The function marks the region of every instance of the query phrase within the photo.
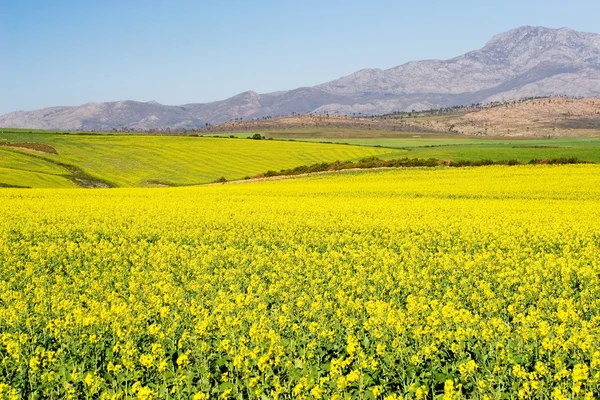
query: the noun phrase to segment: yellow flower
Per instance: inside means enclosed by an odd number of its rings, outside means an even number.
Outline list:
[[[477,370],[477,365],[475,361],[471,359],[465,363],[459,365],[459,369],[461,376],[464,380],[466,380],[468,376]]]
[[[322,395],[326,392],[318,385],[316,385],[311,389],[310,394],[316,399],[320,399],[324,396]]]
[[[151,353],[155,355],[159,355],[164,353],[164,349],[162,345],[159,343],[153,343],[151,347]]]
[[[568,398],[567,396],[563,394],[560,388],[555,388],[552,392],[552,399],[555,400],[567,400]]]
[[[493,398],[496,387],[506,391],[507,398],[593,398],[600,378],[600,350],[593,312],[599,303],[598,274],[600,194],[599,165],[549,166],[407,169],[323,175],[275,182],[182,188],[104,190],[99,191],[0,189],[0,319],[6,328],[0,334],[0,368],[13,379],[0,384],[1,399],[26,395],[14,388],[30,387],[30,398],[76,398],[83,395],[93,398],[212,397],[295,398],[346,398],[360,395],[396,400],[403,396],[387,392],[406,387],[408,397],[425,399],[440,394],[396,370],[428,374],[432,366],[457,373],[445,382],[442,398],[455,400],[465,397]],[[68,141],[98,141],[114,147],[108,138],[31,134],[56,144],[58,161],[71,157]],[[39,178],[64,175],[64,168],[41,160]],[[0,140],[22,134],[0,132]],[[350,145],[343,159],[357,156]],[[117,168],[134,160],[118,160]],[[529,363],[515,366],[516,357]],[[178,138],[189,143],[201,138]]]
[[[149,326],[148,327],[148,331],[152,336],[156,335],[160,332],[162,328],[160,324],[153,324]]]
[[[446,380],[444,384],[444,394],[443,399],[446,400],[452,400],[456,397],[454,382],[453,380]]]
[[[359,381],[360,375],[359,371],[355,370],[352,370],[346,377],[346,382],[350,383]]]
[[[378,397],[383,393],[383,387],[381,386],[376,386],[371,389],[373,396],[377,398]]]
[[[257,385],[260,379],[259,377],[254,377],[250,379],[249,384],[250,387],[253,388]]]
[[[139,381],[133,384],[131,388],[132,393],[136,393],[141,389],[142,385]]]
[[[148,387],[142,386],[137,390],[137,399],[140,400],[150,400],[155,398],[156,397],[156,393]]]
[[[78,382],[81,376],[81,375],[78,371],[74,370],[73,370],[70,375],[71,381],[74,382]]]
[[[352,355],[356,352],[358,344],[358,339],[355,337],[351,335],[352,336],[348,336],[347,340],[347,344],[346,349],[348,354]]]
[[[140,364],[146,368],[151,368],[154,362],[154,356],[151,354],[144,354],[140,356]]]
[[[426,398],[427,394],[428,391],[426,386],[421,386],[415,391],[415,395],[416,399],[420,400]]]
[[[185,368],[190,362],[189,363],[189,358],[185,352],[178,357],[176,361],[177,365],[181,368]]]
[[[164,372],[168,366],[168,363],[165,359],[161,360],[157,368],[158,371],[160,372]]]
[[[87,386],[91,386],[94,385],[95,381],[94,375],[93,375],[89,373],[85,376],[84,382]]]
[[[572,375],[573,377],[573,381],[576,382],[580,382],[585,381],[588,379],[589,373],[589,368],[584,364],[576,364],[573,369]]]
[[[39,359],[36,357],[32,357],[29,362],[29,367],[34,371],[38,371],[41,363]]]

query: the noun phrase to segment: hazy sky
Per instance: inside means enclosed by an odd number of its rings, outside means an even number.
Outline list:
[[[363,68],[388,68],[412,60],[453,57],[482,46],[495,34],[523,25],[540,25],[556,28],[566,26],[580,31],[599,32],[600,0],[594,0],[410,1],[374,0],[230,1],[126,0],[0,0],[0,113],[59,105],[76,105],[93,101],[108,101],[129,99],[174,104],[219,100],[246,90],[266,92],[313,85],[334,79]]]

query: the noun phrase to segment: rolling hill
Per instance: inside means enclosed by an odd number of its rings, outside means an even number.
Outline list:
[[[292,142],[227,138],[125,135],[92,135],[78,134],[6,132],[0,131],[0,186],[37,187],[132,187],[177,186],[211,183],[220,178],[241,179],[271,170],[277,170],[321,162],[332,162],[338,160],[353,160],[375,156],[379,157],[402,153],[402,150],[320,143]]]

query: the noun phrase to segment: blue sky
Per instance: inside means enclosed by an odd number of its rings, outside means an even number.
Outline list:
[[[93,101],[109,101],[129,99],[174,104],[219,100],[247,90],[267,92],[317,84],[366,68],[388,68],[408,61],[434,58],[445,59],[482,47],[493,35],[523,25],[540,25],[556,28],[565,26],[582,31],[599,32],[600,0],[445,1],[353,0],[252,1],[104,0],[0,0],[0,113],[59,105],[76,105]]]

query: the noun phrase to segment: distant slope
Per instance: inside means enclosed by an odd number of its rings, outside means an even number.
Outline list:
[[[367,118],[357,117],[310,115],[302,115],[255,121],[237,121],[223,124],[210,129],[216,132],[240,132],[265,131],[276,137],[318,137],[339,138],[398,137],[405,133],[430,133],[477,136],[567,137],[582,136],[600,136],[600,98],[575,99],[554,97],[519,100],[487,105],[447,110],[432,110],[407,114],[393,114]],[[310,132],[319,132],[314,135]]]
[[[552,137],[593,136],[600,136],[600,99],[595,98],[581,99],[555,98],[543,98],[533,100],[510,102],[501,106],[481,109],[451,116],[432,118],[409,118],[404,120],[405,124],[426,130],[437,132],[451,132],[465,135],[478,136]]]
[[[584,33],[565,28],[559,29],[524,26],[493,37],[483,48],[448,60],[431,60],[411,62],[386,70],[366,69],[336,80],[313,87],[267,94],[249,91],[225,100],[203,104],[189,104],[181,106],[165,106],[154,102],[146,103],[130,101],[107,103],[91,103],[76,107],[55,107],[29,112],[21,111],[0,116],[0,127],[88,130],[130,129],[199,128],[207,123],[218,124],[241,118],[246,119],[286,115],[297,113],[379,114],[412,109],[419,110],[527,97],[564,95],[590,97],[600,95],[600,34]]]
[[[52,130],[56,129],[67,130],[108,130],[124,127],[143,130],[171,127],[175,129],[180,128],[198,128],[205,124],[189,113],[185,107],[161,105],[155,102],[144,103],[133,101],[118,101],[120,102],[90,103],[75,107],[52,107],[28,112],[20,111],[0,116],[0,127],[43,129]]]

